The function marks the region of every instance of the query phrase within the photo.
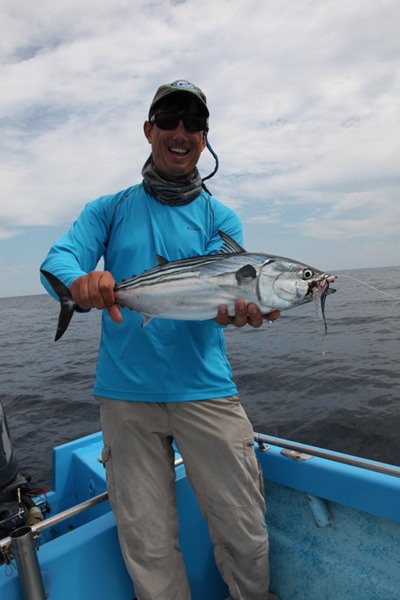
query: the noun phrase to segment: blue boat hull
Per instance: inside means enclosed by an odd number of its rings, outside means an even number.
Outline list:
[[[284,441],[269,437],[268,444],[261,444],[257,452],[264,474],[267,498],[267,521],[270,539],[271,589],[281,600],[395,600],[400,598],[400,479],[394,467],[392,474],[348,464],[352,458],[332,453],[324,458],[312,454],[318,449],[309,448],[309,456],[283,449]],[[41,532],[38,555],[45,589],[49,600],[120,600],[133,600],[134,590],[121,556],[114,519],[107,500]],[[216,568],[206,525],[186,476],[183,464],[176,468],[177,499],[180,518],[180,541],[186,564],[193,600],[222,600],[228,596],[228,591]],[[105,472],[99,460],[102,446],[101,434],[95,434],[54,449],[54,490],[47,496],[54,515],[105,491]],[[0,598],[6,600],[23,600],[18,573],[12,563],[0,566]]]

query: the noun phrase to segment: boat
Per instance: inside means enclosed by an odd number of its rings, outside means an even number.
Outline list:
[[[267,522],[270,540],[271,591],[281,600],[398,600],[400,596],[400,467],[306,445],[255,432],[255,449],[264,475],[267,501]],[[125,568],[119,547],[115,523],[106,492],[105,471],[101,462],[102,437],[100,432],[73,441],[53,449],[53,490],[45,494],[29,494],[29,484],[18,474],[4,414],[0,421],[0,461],[0,477],[0,525],[11,530],[0,540],[0,599],[8,600],[133,600],[135,591]],[[180,525],[180,542],[186,565],[193,600],[224,600],[230,594],[216,567],[207,528],[185,473],[185,466],[176,448],[176,483]]]

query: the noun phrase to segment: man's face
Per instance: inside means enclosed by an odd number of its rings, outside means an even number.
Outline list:
[[[202,152],[206,144],[206,136],[204,131],[192,132],[186,130],[181,120],[175,130],[164,130],[159,128],[156,124],[146,121],[144,125],[144,131],[145,135],[152,147],[152,156],[155,167],[161,175],[170,180],[189,180],[192,176]],[[154,112],[188,114],[196,115],[200,114],[196,101],[192,100],[182,106],[182,102],[178,104],[173,98]]]

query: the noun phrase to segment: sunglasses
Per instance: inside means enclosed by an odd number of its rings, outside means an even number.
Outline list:
[[[157,125],[158,128],[165,130],[173,130],[177,128],[181,120],[185,129],[190,132],[196,132],[204,130],[207,128],[207,117],[189,114],[169,113],[155,113],[150,117],[149,122]]]

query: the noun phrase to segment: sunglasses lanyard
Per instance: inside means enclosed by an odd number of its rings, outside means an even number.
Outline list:
[[[212,195],[210,191],[209,191],[204,183],[204,181],[205,181],[211,178],[215,175],[218,170],[219,166],[219,159],[217,155],[211,146],[208,140],[208,137],[206,137],[206,146],[209,151],[212,155],[215,161],[215,167],[213,171],[208,175],[206,177],[202,178],[202,187],[211,195]]]

